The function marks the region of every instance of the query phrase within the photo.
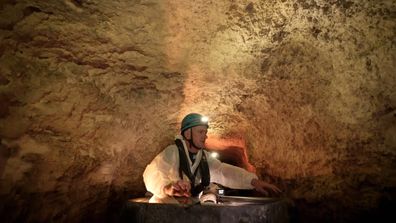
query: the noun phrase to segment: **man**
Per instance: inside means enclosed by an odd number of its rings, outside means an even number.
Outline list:
[[[148,191],[154,194],[149,202],[159,202],[172,203],[176,201],[173,197],[185,197],[196,196],[208,186],[211,181],[227,187],[235,189],[254,189],[264,194],[267,194],[267,189],[279,194],[280,189],[274,185],[265,182],[258,179],[256,175],[241,168],[224,163],[210,156],[208,152],[204,150],[205,144],[207,137],[208,121],[206,117],[196,113],[191,113],[184,117],[181,124],[181,135],[176,136],[175,144],[169,146],[163,151],[155,157],[153,161],[147,166],[143,174],[144,182]]]

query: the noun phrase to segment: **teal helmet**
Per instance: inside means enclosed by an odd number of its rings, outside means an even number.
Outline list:
[[[207,117],[197,113],[190,113],[183,118],[181,125],[181,131],[182,133],[186,130],[195,126],[205,126],[209,127],[208,123],[208,119]]]

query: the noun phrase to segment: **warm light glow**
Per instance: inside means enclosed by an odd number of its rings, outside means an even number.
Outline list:
[[[201,122],[206,123],[208,122],[209,118],[205,116],[204,115],[201,119]]]
[[[242,137],[228,138],[223,138],[217,137],[213,135],[208,135],[208,138],[206,142],[206,148],[210,148],[213,150],[219,150],[221,151],[229,149],[240,149],[241,151],[237,154],[242,155],[243,164],[242,168],[244,168],[249,171],[255,173],[256,171],[255,167],[251,164],[250,165],[246,150],[246,143],[244,138]],[[222,158],[224,158],[223,155]]]
[[[216,158],[220,155],[216,152],[212,152],[211,155],[211,157]]]

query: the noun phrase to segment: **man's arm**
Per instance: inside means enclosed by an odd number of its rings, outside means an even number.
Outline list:
[[[173,182],[178,181],[178,176],[175,176],[175,170],[178,164],[176,163],[178,162],[175,151],[176,149],[170,146],[166,148],[166,149],[156,156],[146,168],[143,174],[143,179],[147,190],[154,194],[156,197],[163,198],[169,195],[165,191],[165,187]]]
[[[255,189],[260,192],[264,194],[268,194],[266,190],[271,190],[275,192],[275,193],[279,193],[281,190],[274,185],[270,184],[258,179],[257,175],[246,170],[226,163],[223,163],[216,159],[206,156],[208,157],[208,161],[211,177],[211,181],[221,184],[221,185],[235,189]]]
[[[189,181],[181,180],[179,179],[179,175],[178,168],[179,164],[178,151],[176,145],[171,145],[155,157],[151,163],[147,166],[143,174],[143,179],[147,190],[154,194],[157,198],[164,198],[168,196],[181,196],[190,197],[191,186]]]
[[[207,153],[206,155],[208,162],[210,173],[211,178],[211,182],[215,182],[227,187],[235,189],[252,189],[254,188],[250,181],[259,178],[253,173],[249,172],[244,169],[225,163],[221,162],[215,158],[211,158]]]
[[[251,185],[259,192],[263,194],[268,195],[268,191],[266,190],[270,190],[277,194],[281,193],[281,190],[277,187],[274,185],[263,181],[258,179],[252,179],[251,181]]]
[[[191,195],[190,189],[191,191],[191,186],[190,182],[182,180],[179,180],[179,181],[171,183],[170,183],[164,187],[164,193],[168,195],[169,196],[177,196],[182,197],[182,196],[186,197],[190,197]]]

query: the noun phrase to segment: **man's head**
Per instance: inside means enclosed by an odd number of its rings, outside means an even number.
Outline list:
[[[183,118],[181,125],[181,132],[183,135],[183,132],[195,126],[206,126],[208,129],[208,119],[207,117],[197,113],[190,113]]]
[[[207,136],[207,130],[209,126],[208,123],[208,118],[200,114],[196,113],[190,113],[183,118],[181,125],[181,133],[186,140],[190,143],[190,145],[195,147],[196,149],[200,149],[204,148],[205,143]]]

